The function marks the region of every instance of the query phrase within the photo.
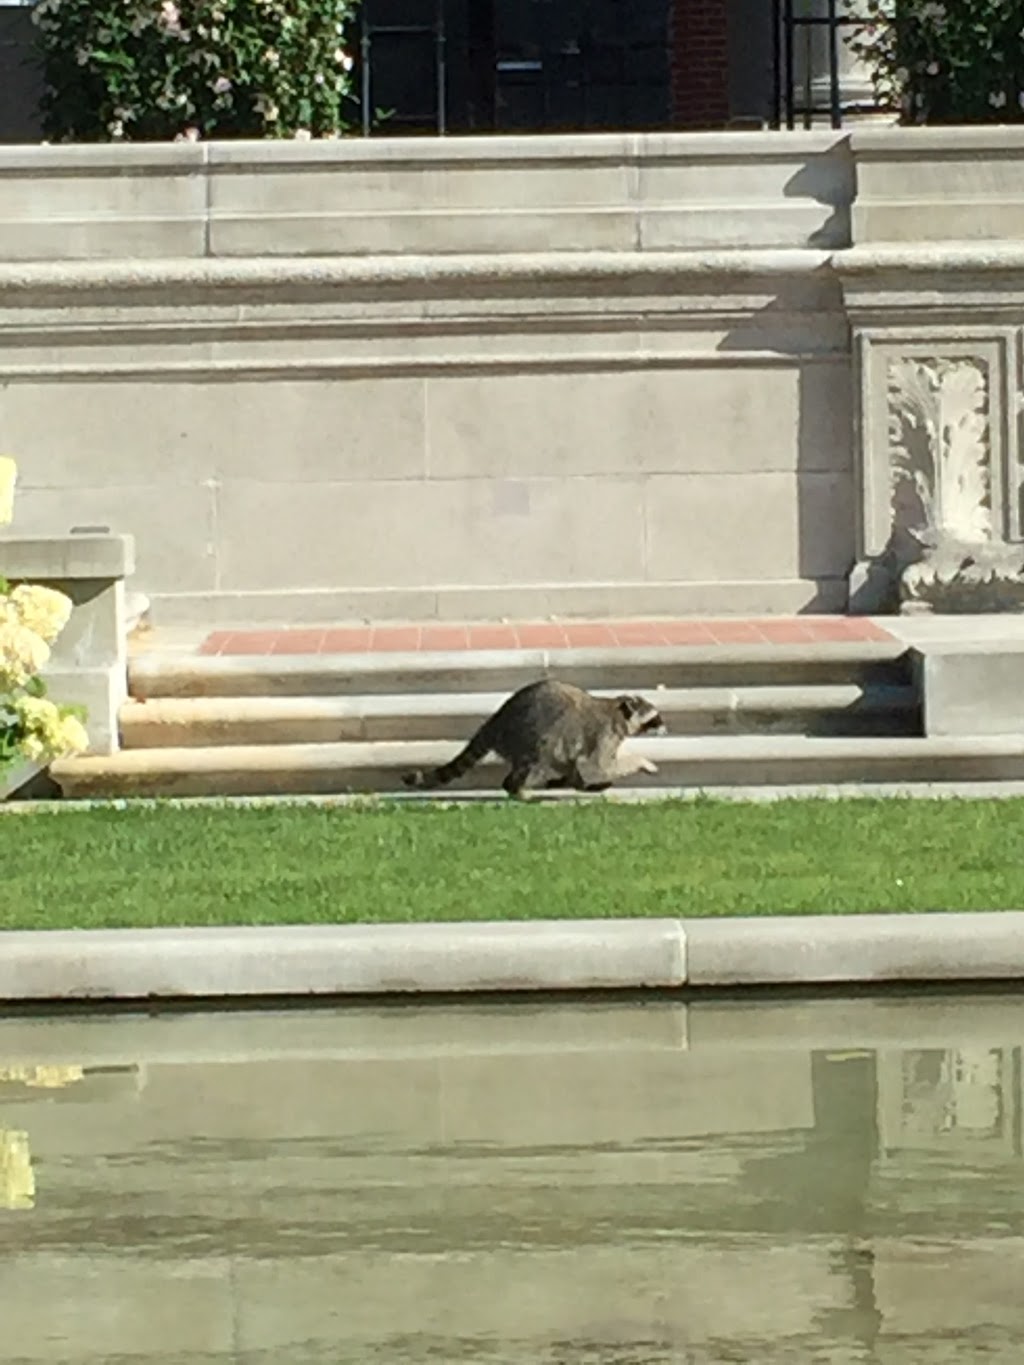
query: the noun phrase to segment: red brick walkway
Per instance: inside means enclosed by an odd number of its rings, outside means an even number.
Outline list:
[[[510,624],[450,624],[440,623],[212,632],[199,647],[200,655],[322,654],[391,651],[425,651],[634,646],[757,644],[800,644],[822,642],[890,641],[893,636],[866,618],[833,616],[613,621],[603,622],[541,622]]]

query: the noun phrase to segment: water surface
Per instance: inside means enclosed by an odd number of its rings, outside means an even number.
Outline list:
[[[0,1357],[6,1365],[85,1361],[116,1365],[407,1365],[415,1361],[496,1365],[704,1365],[720,1362],[922,1365],[1024,1361],[1023,998],[990,995],[787,1003],[534,1004],[0,1019]]]

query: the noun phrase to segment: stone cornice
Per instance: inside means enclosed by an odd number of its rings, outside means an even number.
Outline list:
[[[828,251],[797,248],[723,251],[640,252],[596,251],[461,255],[389,255],[331,257],[122,260],[0,263],[0,305],[20,294],[189,291],[246,292],[256,289],[323,291],[375,288],[401,288],[413,292],[427,286],[523,286],[533,292],[541,281],[583,285],[593,281],[612,288],[633,283],[666,284],[697,290],[717,283],[734,284],[804,275],[827,270],[831,257]]]

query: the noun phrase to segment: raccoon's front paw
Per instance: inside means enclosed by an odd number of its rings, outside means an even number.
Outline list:
[[[402,782],[406,787],[417,788],[424,786],[424,774],[419,770],[406,773],[402,776]]]
[[[638,771],[650,774],[656,774],[658,771],[657,765],[651,760],[646,758],[641,758],[638,764]]]

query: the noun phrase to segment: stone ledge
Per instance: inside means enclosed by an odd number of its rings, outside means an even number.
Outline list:
[[[827,269],[834,253],[805,247],[768,247],[747,249],[637,252],[589,250],[510,253],[372,255],[348,257],[310,256],[241,257],[206,259],[181,258],[0,262],[0,293],[13,294],[28,292],[90,293],[102,290],[161,291],[169,288],[241,290],[296,287],[329,291],[346,286],[433,286],[437,284],[519,283],[535,294],[540,280],[590,281],[678,280],[711,286],[717,277],[738,281],[809,274]]]
[[[1024,979],[1024,912],[980,912],[966,914],[879,914],[684,921],[687,943],[688,985],[710,987],[917,982]]]
[[[425,995],[453,993],[665,989],[712,987],[1000,980],[1024,980],[1024,911],[966,914],[885,914],[710,920],[557,921],[130,930],[8,931],[0,934],[0,1001],[291,996]]]
[[[135,545],[133,535],[97,534],[38,536],[23,536],[0,532],[0,574],[11,580],[49,581],[123,579],[135,571]]]
[[[677,159],[684,158],[705,162],[745,159],[790,161],[802,155],[820,155],[848,142],[848,135],[828,130],[795,130],[784,134],[756,131],[554,134],[447,137],[391,137],[328,139],[305,141],[250,139],[194,143],[42,144],[0,146],[0,175],[65,173],[91,175],[101,171],[148,170],[194,173],[210,167],[267,166],[334,168],[347,165],[432,166],[444,163],[498,165],[525,163]]]
[[[577,162],[636,160],[656,164],[659,159],[691,159],[701,162],[728,162],[738,159],[790,161],[803,155],[822,155],[849,141],[846,134],[819,130],[796,130],[782,137],[772,132],[754,131],[546,134],[541,138],[530,135],[465,136],[444,138],[391,138],[320,140],[309,142],[250,140],[211,142],[205,146],[210,167],[285,166],[337,168],[344,165],[433,166],[440,164],[496,165]]]
[[[345,995],[655,988],[676,988],[685,982],[684,938],[677,920],[624,920],[281,927],[11,932],[0,933],[0,1000],[177,998],[279,995]]]
[[[849,241],[849,205],[854,193],[854,169],[845,134],[815,131],[806,133],[606,134],[529,136],[222,142],[203,144],[0,148],[0,182],[4,183],[0,228],[3,258],[30,261],[183,255],[195,259],[253,254],[336,255],[426,250],[447,254],[461,249],[515,253],[555,245],[571,251],[611,247],[622,252],[751,243],[837,245]]]
[[[1024,271],[1024,243],[1013,241],[973,240],[947,240],[861,244],[829,254],[830,263],[840,276],[856,277],[889,274],[908,274],[914,277],[963,273],[1016,273]],[[955,279],[948,287],[956,288]]]
[[[986,126],[907,126],[855,127],[849,135],[854,155],[869,155],[872,159],[892,156],[902,160],[909,155],[918,158],[926,155],[935,157],[973,155],[982,152],[1001,157],[1024,155],[1024,128],[1002,124]]]

